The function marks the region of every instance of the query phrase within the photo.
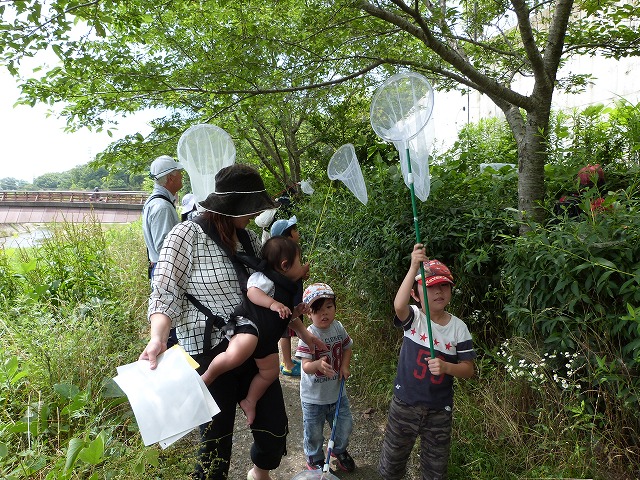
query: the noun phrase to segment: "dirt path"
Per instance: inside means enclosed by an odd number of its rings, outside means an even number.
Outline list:
[[[380,479],[377,473],[377,462],[387,413],[377,411],[369,412],[369,408],[358,404],[349,394],[354,420],[354,428],[350,441],[349,452],[355,460],[357,467],[355,471],[351,473],[339,471],[335,474],[339,479],[358,480]],[[289,424],[290,432],[287,443],[288,453],[283,459],[280,467],[271,474],[273,480],[291,480],[295,475],[307,469],[302,444],[303,437],[302,426],[302,415],[299,397],[299,378],[280,375],[280,379],[283,389]],[[240,410],[237,417],[232,464],[230,471],[234,480],[244,480],[246,473],[251,466],[249,459],[249,448],[251,444],[250,432],[244,425],[244,416]],[[327,426],[325,432],[325,438],[329,438],[330,432]]]

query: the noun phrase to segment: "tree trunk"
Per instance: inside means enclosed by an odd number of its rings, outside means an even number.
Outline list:
[[[518,150],[519,163],[518,168],[519,175],[518,188],[518,207],[522,222],[520,228],[521,234],[529,230],[528,222],[533,221],[542,224],[546,215],[543,204],[545,195],[544,168],[548,155],[546,138],[547,134],[550,114],[550,107],[541,107],[528,112],[525,118],[517,107],[513,106],[504,112],[507,120],[514,134]]]

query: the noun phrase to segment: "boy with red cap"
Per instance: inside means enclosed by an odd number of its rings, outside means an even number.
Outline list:
[[[405,331],[398,364],[394,393],[389,410],[388,417],[378,470],[385,480],[398,480],[404,478],[407,462],[416,440],[420,435],[420,466],[423,480],[446,479],[451,437],[454,377],[469,378],[474,375],[474,360],[476,356],[471,336],[464,322],[445,310],[451,300],[453,277],[449,269],[441,261],[428,259],[422,244],[416,244],[411,255],[411,265],[396,295],[394,302],[395,313],[394,324]],[[420,271],[420,263],[424,264],[427,295],[435,357],[431,358],[430,345]],[[409,304],[412,298],[418,302],[418,306]]]

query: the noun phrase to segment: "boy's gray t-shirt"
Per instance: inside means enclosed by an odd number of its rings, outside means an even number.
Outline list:
[[[329,361],[336,373],[333,377],[329,378],[320,373],[310,375],[301,370],[300,389],[301,402],[322,405],[337,403],[340,385],[339,374],[344,350],[352,348],[353,341],[347,333],[342,324],[335,319],[327,329],[319,329],[312,324],[306,329],[311,333],[321,339],[328,346],[328,352],[311,352],[307,344],[300,340],[296,351],[296,357],[316,360],[323,356],[329,356]],[[343,391],[343,396],[346,396],[346,387]]]

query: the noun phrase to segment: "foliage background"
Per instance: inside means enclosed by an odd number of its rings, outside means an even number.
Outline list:
[[[101,190],[124,191],[138,191],[149,186],[149,182],[145,181],[146,175],[139,173],[134,173],[127,169],[111,173],[105,168],[92,165],[81,165],[64,172],[43,174],[35,178],[32,183],[8,177],[0,179],[0,190],[93,190],[96,186]]]
[[[433,157],[431,196],[418,206],[421,232],[429,253],[450,266],[457,281],[451,310],[467,321],[479,352],[477,378],[456,385],[456,417],[450,471],[451,478],[637,478],[640,473],[640,417],[638,413],[640,330],[640,242],[638,136],[630,126],[639,118],[637,106],[624,105],[558,117],[553,163],[548,168],[547,222],[531,225],[529,234],[518,236],[516,173],[512,168],[478,170],[487,159],[508,159],[513,145],[501,127],[491,122],[468,127],[453,150]],[[143,447],[128,405],[109,381],[115,365],[135,361],[145,342],[146,261],[139,223],[107,232],[95,224],[58,226],[53,239],[38,249],[4,253],[0,258],[0,331],[3,347],[0,358],[0,475],[6,478],[146,478],[188,472],[191,458]],[[312,264],[311,281],[327,281],[337,291],[339,316],[357,342],[352,371],[351,392],[384,410],[390,397],[401,335],[391,326],[393,296],[406,270],[415,235],[408,191],[400,175],[394,150],[365,135],[354,141],[369,191],[369,204],[362,206],[342,184],[326,181],[327,155],[320,156],[303,171],[314,181],[315,195],[294,197],[293,213],[298,216],[304,252]],[[589,144],[589,152],[600,152],[607,179],[605,187],[584,192],[583,215],[574,219],[551,215],[557,195],[576,189],[575,172],[589,157],[581,146]],[[589,199],[602,196],[605,201],[603,211],[591,211]],[[279,184],[265,172],[270,191],[276,192]]]

